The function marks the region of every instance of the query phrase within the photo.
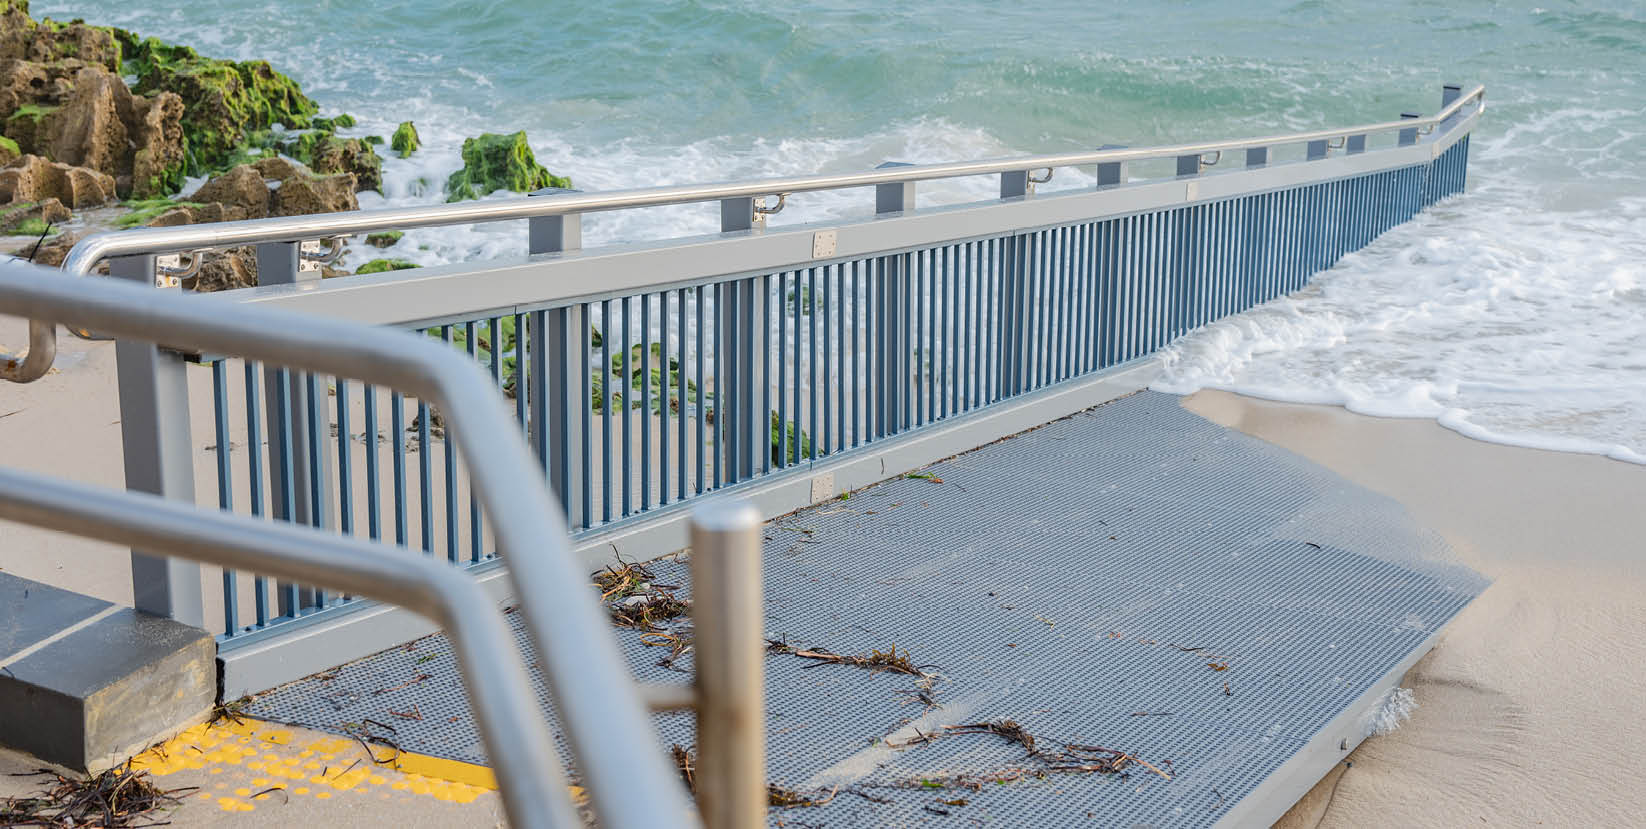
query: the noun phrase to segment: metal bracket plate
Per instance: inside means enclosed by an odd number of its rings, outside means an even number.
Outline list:
[[[323,260],[328,250],[324,240],[306,240],[299,243],[298,273],[321,272],[323,264]]]
[[[167,271],[182,271],[182,254],[175,253],[155,256],[155,270],[154,283],[156,288],[179,288],[182,280],[177,276],[168,274]]]
[[[815,232],[813,236],[812,249],[812,258],[816,259],[829,258],[835,256],[837,251],[837,231],[833,230]]]

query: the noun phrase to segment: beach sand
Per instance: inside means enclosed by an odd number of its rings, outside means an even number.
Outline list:
[[[1419,522],[1443,534],[1465,562],[1496,581],[1451,624],[1438,645],[1404,680],[1419,704],[1410,721],[1392,734],[1369,739],[1280,822],[1281,827],[1642,825],[1646,803],[1632,753],[1646,738],[1639,710],[1646,693],[1646,564],[1646,468],[1598,457],[1499,446],[1467,439],[1429,421],[1368,418],[1330,407],[1268,403],[1221,392],[1202,392],[1184,399],[1185,407],[1221,424],[1280,445],[1405,504]]]

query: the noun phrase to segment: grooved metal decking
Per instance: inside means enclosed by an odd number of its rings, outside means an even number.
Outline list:
[[[1484,578],[1452,562],[1440,538],[1414,524],[1401,507],[1300,458],[1183,411],[1176,396],[1144,392],[936,464],[926,470],[942,480],[896,479],[774,522],[768,527],[765,566],[768,637],[848,655],[895,647],[939,676],[931,692],[935,708],[918,699],[914,678],[774,654],[767,657],[769,780],[804,793],[835,797],[823,806],[773,811],[773,821],[828,826],[992,823],[1041,826],[1198,826],[1272,819],[1365,735],[1383,693],[1434,640],[1434,634],[1486,586]],[[275,690],[250,705],[251,716],[334,730],[368,719],[392,725],[404,749],[484,763],[449,646],[437,635]],[[1020,723],[1048,750],[1070,742],[1126,751],[1173,776],[1170,781],[1135,763],[1123,775],[1059,772],[970,788],[934,789],[919,781],[1041,768],[1020,746],[991,734],[951,734],[905,748],[888,747],[954,725],[1007,719]],[[684,683],[688,675],[658,665],[667,649],[647,646],[631,631],[618,632],[637,677]],[[656,717],[664,744],[693,742],[691,715],[671,712]],[[666,560],[653,565],[657,583],[689,588],[685,562]]]

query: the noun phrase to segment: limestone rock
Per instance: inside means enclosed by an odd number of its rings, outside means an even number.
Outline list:
[[[180,188],[183,182],[186,157],[182,120],[184,109],[182,99],[173,93],[161,92],[149,97],[134,98],[133,121],[128,133],[134,146],[130,170],[131,182],[130,197],[136,199],[152,198],[174,192]]]
[[[35,148],[53,160],[77,166],[86,167],[113,175],[130,170],[127,124],[136,124],[134,104],[130,91],[118,76],[102,68],[88,66],[80,70],[74,78],[74,91],[71,97],[42,120],[42,129],[35,137]]]
[[[192,195],[186,197],[187,201],[205,204],[217,203],[224,207],[237,207],[244,211],[246,218],[262,218],[268,215],[271,198],[269,188],[260,172],[251,165],[240,165],[210,180]]]
[[[571,188],[571,179],[554,175],[537,162],[527,142],[524,131],[508,135],[488,134],[465,140],[461,152],[465,167],[450,176],[447,184],[448,202],[479,198],[499,190],[527,192],[549,187]]]
[[[41,201],[48,198],[56,198],[72,209],[100,206],[114,200],[116,195],[114,177],[99,171],[58,162],[52,162],[35,155],[26,155],[0,171],[0,203],[23,201]]]
[[[65,25],[43,19],[35,30],[25,55],[29,60],[46,63],[72,57],[92,66],[97,66],[111,72],[120,71],[121,49],[110,29],[76,22]]]
[[[0,232],[12,232],[25,223],[34,220],[46,224],[56,224],[67,221],[72,217],[71,211],[55,198],[50,198],[37,202],[21,202],[12,204],[0,209]]]
[[[253,247],[246,246],[208,253],[199,272],[191,281],[185,282],[185,287],[198,292],[211,292],[257,286],[258,282],[255,251]]]
[[[370,144],[360,139],[345,139],[334,136],[327,136],[315,144],[307,162],[311,169],[321,174],[350,173],[356,177],[356,191],[379,190],[381,186],[381,159]]]
[[[281,157],[271,157],[256,161],[252,166],[266,179],[270,179],[282,181],[295,176],[306,174],[307,170],[300,164],[289,159]]]
[[[283,180],[274,193],[272,212],[274,216],[285,216],[336,212],[358,209],[355,176],[349,172],[325,176],[296,176]]]

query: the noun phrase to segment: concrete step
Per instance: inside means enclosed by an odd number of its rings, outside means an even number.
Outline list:
[[[5,573],[0,573],[0,744],[73,771],[97,773],[205,718],[216,699],[215,640],[206,631]]]

